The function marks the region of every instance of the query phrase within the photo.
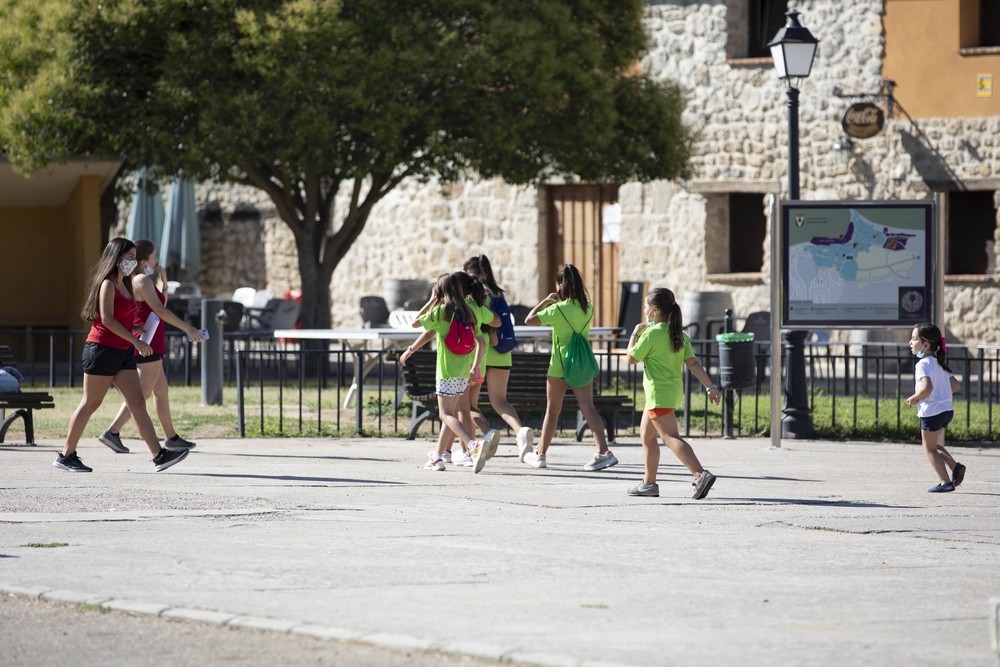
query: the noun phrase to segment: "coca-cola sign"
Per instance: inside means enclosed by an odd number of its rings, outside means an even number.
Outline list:
[[[853,104],[846,109],[842,115],[841,122],[844,132],[852,138],[863,139],[873,137],[881,131],[884,125],[884,115],[882,109],[872,102],[861,102]]]

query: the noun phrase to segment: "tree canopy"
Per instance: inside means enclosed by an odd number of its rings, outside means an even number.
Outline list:
[[[0,0],[0,13],[11,18],[0,27],[0,148],[19,169],[28,170],[75,154],[119,155],[129,169],[152,164],[162,173],[247,184],[265,191],[296,239],[303,290],[303,321],[312,327],[329,325],[329,286],[334,269],[362,231],[375,204],[406,178],[452,180],[476,175],[525,184],[560,177],[608,184],[683,177],[694,139],[681,120],[685,97],[677,84],[655,81],[640,72],[637,63],[646,45],[642,0],[156,0]],[[352,204],[331,220],[333,198],[344,187]]]

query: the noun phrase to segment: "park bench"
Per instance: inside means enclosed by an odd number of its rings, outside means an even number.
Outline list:
[[[46,392],[19,392],[17,393],[0,393],[0,443],[4,442],[8,430],[17,419],[21,419],[24,425],[26,445],[34,445],[34,428],[32,411],[36,409],[54,408],[54,398]],[[12,349],[8,346],[0,346],[0,366],[13,366],[15,359]]]
[[[507,398],[524,421],[531,414],[544,414],[546,402],[546,376],[549,363],[549,353],[514,351],[508,384]],[[414,408],[407,439],[413,440],[421,424],[429,420],[440,420],[435,389],[436,355],[434,351],[424,349],[416,352],[409,358],[406,365],[400,367],[406,393],[413,403]],[[594,399],[595,407],[604,420],[609,442],[614,443],[618,412],[633,409],[631,397],[623,395],[598,395],[595,390]],[[489,403],[488,393],[485,386],[480,395],[479,408],[492,423],[498,420]],[[578,405],[572,390],[567,390],[563,405],[563,411],[578,411]],[[576,440],[581,442],[588,427],[585,420],[578,418]],[[386,357],[395,361],[397,355],[396,351],[389,351]]]

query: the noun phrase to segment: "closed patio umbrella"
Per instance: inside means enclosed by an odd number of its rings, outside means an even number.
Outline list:
[[[141,239],[151,240],[155,243],[161,238],[163,229],[165,216],[162,195],[158,184],[149,175],[149,170],[143,166],[135,175],[135,188],[130,210],[126,232],[126,237],[133,241]]]
[[[158,252],[160,261],[167,269],[169,277],[176,280],[192,281],[198,276],[201,264],[201,238],[195,203],[195,188],[194,181],[190,179],[178,178],[171,185],[168,197],[165,220]]]

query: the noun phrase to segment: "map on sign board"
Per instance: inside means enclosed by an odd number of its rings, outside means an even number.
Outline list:
[[[931,227],[933,203],[929,202],[894,203],[838,202],[811,203],[788,202],[783,209],[785,235],[784,258],[785,298],[784,321],[785,325],[810,325],[823,327],[897,325],[920,323],[931,319]]]

